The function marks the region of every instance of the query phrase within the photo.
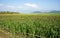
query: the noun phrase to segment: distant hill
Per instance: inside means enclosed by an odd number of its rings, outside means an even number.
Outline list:
[[[12,12],[6,11],[8,12],[4,11],[6,12],[0,12],[0,14],[21,14],[18,12]]]
[[[47,12],[35,11],[32,13],[60,13],[60,11],[53,10],[48,12]]]
[[[32,12],[35,13],[41,13],[43,12],[37,11]]]
[[[50,11],[49,13],[60,13],[60,11],[52,10],[54,11]]]

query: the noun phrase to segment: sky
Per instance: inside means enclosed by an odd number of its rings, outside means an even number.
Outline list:
[[[10,11],[17,12],[28,13],[34,11],[47,11],[56,10],[60,10],[60,0],[0,0],[0,11]]]

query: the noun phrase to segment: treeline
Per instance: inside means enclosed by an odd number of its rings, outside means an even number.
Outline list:
[[[21,14],[19,12],[15,12],[3,11],[4,12],[0,12],[0,14]]]

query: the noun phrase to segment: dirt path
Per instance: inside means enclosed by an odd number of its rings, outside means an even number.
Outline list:
[[[0,30],[0,38],[11,38],[13,37],[9,37],[11,36],[6,33]]]
[[[14,38],[13,35],[12,35],[8,33],[3,30],[0,29],[0,38]],[[24,38],[24,36],[14,36],[17,38]]]

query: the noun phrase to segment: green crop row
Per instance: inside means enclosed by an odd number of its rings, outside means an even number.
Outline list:
[[[47,38],[60,38],[60,16],[58,15],[59,16],[54,15],[50,16],[51,15],[44,16],[46,15],[41,16],[43,15],[0,15],[0,28],[8,32],[16,35],[17,36],[22,34],[22,32],[24,36],[25,34],[27,37],[34,38],[38,38],[40,37],[36,37],[39,36],[41,36],[40,38],[42,38],[42,37]],[[30,37],[29,35],[30,34],[36,35],[38,35],[33,37],[34,36]],[[28,33],[29,33],[29,34],[28,34]]]

